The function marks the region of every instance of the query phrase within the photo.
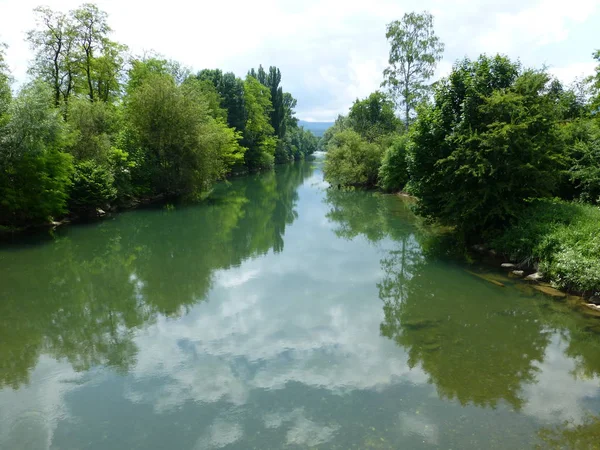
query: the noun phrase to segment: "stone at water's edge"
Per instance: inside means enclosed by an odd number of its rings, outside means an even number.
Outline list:
[[[501,266],[503,268],[512,268],[516,267],[516,265],[512,263],[502,263]]]
[[[522,277],[524,275],[524,271],[522,270],[514,270],[510,273],[513,275],[517,277]]]
[[[568,295],[567,294],[556,289],[548,286],[537,285],[532,287],[535,287],[533,288],[543,293],[554,297],[560,298],[564,298]]]
[[[539,281],[543,279],[543,275],[541,273],[537,272],[532,274],[531,274],[526,277],[525,276],[525,280],[530,281]]]

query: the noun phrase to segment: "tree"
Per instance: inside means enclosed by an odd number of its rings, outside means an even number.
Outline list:
[[[11,80],[9,71],[5,61],[4,50],[6,46],[2,43],[0,43],[0,130],[3,127],[8,119],[8,111],[12,97],[12,93],[10,83]],[[0,134],[0,144],[2,137]]]
[[[65,117],[70,97],[74,94],[86,94],[90,101],[98,100],[106,102],[117,97],[120,90],[120,76],[124,61],[123,55],[126,47],[109,39],[111,30],[107,22],[107,14],[92,4],[85,4],[67,14],[57,12],[45,7],[35,8],[38,18],[38,27],[28,32],[27,38],[36,56],[29,71],[52,85],[55,106],[60,106],[61,100],[65,107]]]
[[[126,47],[110,40],[108,36],[112,31],[107,22],[107,14],[99,9],[96,5],[88,3],[71,12],[71,18],[75,32],[75,38],[78,68],[81,75],[81,90],[86,93],[91,101],[98,100],[106,102],[119,92],[119,75],[124,61],[122,55]]]
[[[552,106],[553,98],[547,93],[550,79],[545,72],[521,71],[520,66],[501,56],[493,57],[481,56],[477,61],[463,60],[456,65],[449,77],[436,87],[434,104],[420,112],[413,132],[409,167],[414,194],[419,198],[418,211],[426,217],[439,220],[443,224],[457,227],[473,238],[485,230],[501,228],[514,218],[530,197],[544,197],[552,194],[556,187],[558,174],[562,166],[559,153],[555,111]]]
[[[384,135],[393,133],[397,130],[400,124],[394,113],[394,104],[385,95],[378,91],[376,91],[363,100],[356,100],[350,109],[348,116],[350,126],[364,138],[371,142],[375,141]]]
[[[60,12],[56,12],[46,7],[39,7],[34,9],[38,19],[38,28],[27,32],[27,39],[35,53],[33,64],[30,68],[30,72],[44,80],[52,87],[55,107],[58,107],[62,102],[66,104],[74,90],[76,75],[77,56],[75,51],[76,31],[74,25],[68,16]]]
[[[404,188],[409,179],[407,155],[407,149],[409,142],[408,135],[400,135],[395,137],[391,145],[386,149],[382,159],[381,167],[379,169],[379,185],[384,191],[391,192],[397,192]]]
[[[243,133],[246,125],[247,117],[247,113],[245,103],[245,98],[244,81],[237,77],[232,72],[224,73],[220,69],[211,70],[205,69],[195,76],[200,80],[209,80],[215,87],[222,99],[221,105],[227,112],[227,123],[238,131]]]
[[[364,140],[355,130],[347,130],[334,135],[328,146],[328,152],[325,160],[324,171],[325,179],[331,183],[346,186],[357,186],[372,187],[377,184],[378,171],[383,153],[381,146]]]
[[[427,12],[419,14],[413,12],[405,14],[402,20],[394,21],[387,25],[386,37],[391,45],[389,56],[389,65],[384,71],[385,81],[381,84],[387,87],[399,105],[403,105],[405,126],[409,126],[411,113],[426,94],[429,88],[428,81],[433,75],[436,64],[442,57],[444,45],[434,33],[433,24],[433,16]]]
[[[157,74],[150,76],[132,92],[126,103],[126,119],[132,131],[131,146],[138,164],[135,171],[136,180],[153,194],[163,194],[169,196],[196,196],[208,190],[216,180],[224,176],[232,164],[240,161],[243,156],[243,151],[238,142],[240,135],[212,117],[208,103],[196,84],[189,83],[178,86],[170,75]]]
[[[274,135],[274,131],[270,121],[270,114],[272,107],[270,96],[270,91],[255,78],[249,75],[244,83],[244,99],[247,112],[247,120],[244,133],[243,145],[248,149],[245,154],[245,163],[250,170],[258,170],[272,167],[274,161],[274,157],[277,139]]]
[[[1,143],[0,150],[0,225],[15,227],[44,222],[65,212],[72,169],[72,157],[60,151],[65,139],[65,131],[63,122],[58,113],[53,107],[52,92],[43,82],[36,82],[23,88],[17,97],[12,101],[8,110],[8,119],[0,131]]]
[[[592,107],[593,107],[594,113],[596,115],[600,114],[600,50],[596,50],[593,54],[593,57],[598,63],[595,70],[596,73],[590,79],[594,96]]]

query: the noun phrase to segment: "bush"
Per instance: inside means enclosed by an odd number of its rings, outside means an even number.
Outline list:
[[[52,150],[36,154],[27,154],[16,160],[9,162],[5,161],[0,170],[0,225],[6,225],[10,227],[18,227],[46,222],[65,213],[72,170],[72,159],[71,155]]]
[[[528,198],[546,197],[553,194],[558,184],[558,174],[562,166],[552,99],[548,94],[549,77],[545,73],[526,71],[520,75],[520,67],[500,55],[493,58],[483,56],[476,62],[465,60],[454,67],[450,77],[437,85],[434,104],[420,112],[414,131],[409,168],[414,192],[419,199],[418,212],[428,218],[437,220],[444,225],[456,226],[466,237],[475,237],[483,232],[504,227],[519,213]]]
[[[591,205],[555,200],[532,200],[517,218],[516,223],[494,240],[493,244],[495,249],[508,255],[511,259],[530,264],[538,262],[541,271],[560,288],[589,293],[600,291],[600,209]]]
[[[104,207],[116,198],[117,194],[117,190],[114,186],[114,177],[108,169],[91,160],[75,164],[69,204],[70,209],[75,212],[87,214],[91,213],[100,207]]]
[[[332,138],[329,144],[324,166],[324,171],[325,179],[331,183],[346,186],[353,186],[374,187],[377,183],[379,169],[383,150],[378,144],[366,142],[358,133],[352,130],[347,130],[336,134]]]
[[[408,137],[404,135],[402,136],[397,136],[392,143],[386,150],[383,157],[381,166],[379,170],[379,185],[384,191],[393,192],[397,192],[403,189],[408,181],[407,152]]]
[[[572,152],[574,156],[573,166],[571,170],[571,179],[575,184],[579,197],[584,201],[596,203],[600,203],[600,126],[593,121],[588,120],[588,133],[584,138],[576,141]]]

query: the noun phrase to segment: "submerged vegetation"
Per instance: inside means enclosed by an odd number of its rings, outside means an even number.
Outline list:
[[[93,4],[86,4],[66,14],[46,8],[37,8],[38,26],[26,35],[35,55],[29,70],[34,80],[12,95],[10,74],[4,60],[4,47],[0,47],[0,228],[15,229],[51,222],[67,214],[94,215],[96,211],[159,198],[199,198],[209,191],[215,182],[232,173],[270,169],[274,164],[303,159],[317,149],[318,139],[298,125],[294,113],[296,100],[281,88],[281,72],[277,67],[251,69],[245,79],[218,70],[203,70],[195,74],[178,63],[153,54],[140,57],[128,55],[126,46],[112,40],[107,15]]]
[[[357,100],[346,116],[340,116],[324,136],[323,143],[327,152],[325,178],[336,186],[378,188],[390,192],[405,191],[417,198],[415,211],[428,220],[452,228],[458,241],[464,244],[487,243],[516,262],[538,267],[558,287],[591,295],[600,291],[600,165],[600,65],[593,76],[566,87],[545,70],[528,68],[502,55],[482,55],[474,60],[466,58],[456,62],[448,76],[432,84],[427,84],[444,47],[434,33],[432,15],[411,13],[388,26],[387,37],[391,44],[389,66],[384,73],[385,93],[376,92],[364,100]],[[395,118],[393,106],[401,111],[402,121]],[[592,55],[600,63],[600,50]]]

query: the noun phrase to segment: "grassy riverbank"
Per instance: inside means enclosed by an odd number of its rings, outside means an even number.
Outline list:
[[[492,242],[493,248],[517,263],[528,266],[537,265],[546,279],[559,288],[573,292],[582,293],[585,297],[600,296],[600,208],[592,205],[559,200],[546,199],[532,201],[519,215],[514,225],[510,226]]]

